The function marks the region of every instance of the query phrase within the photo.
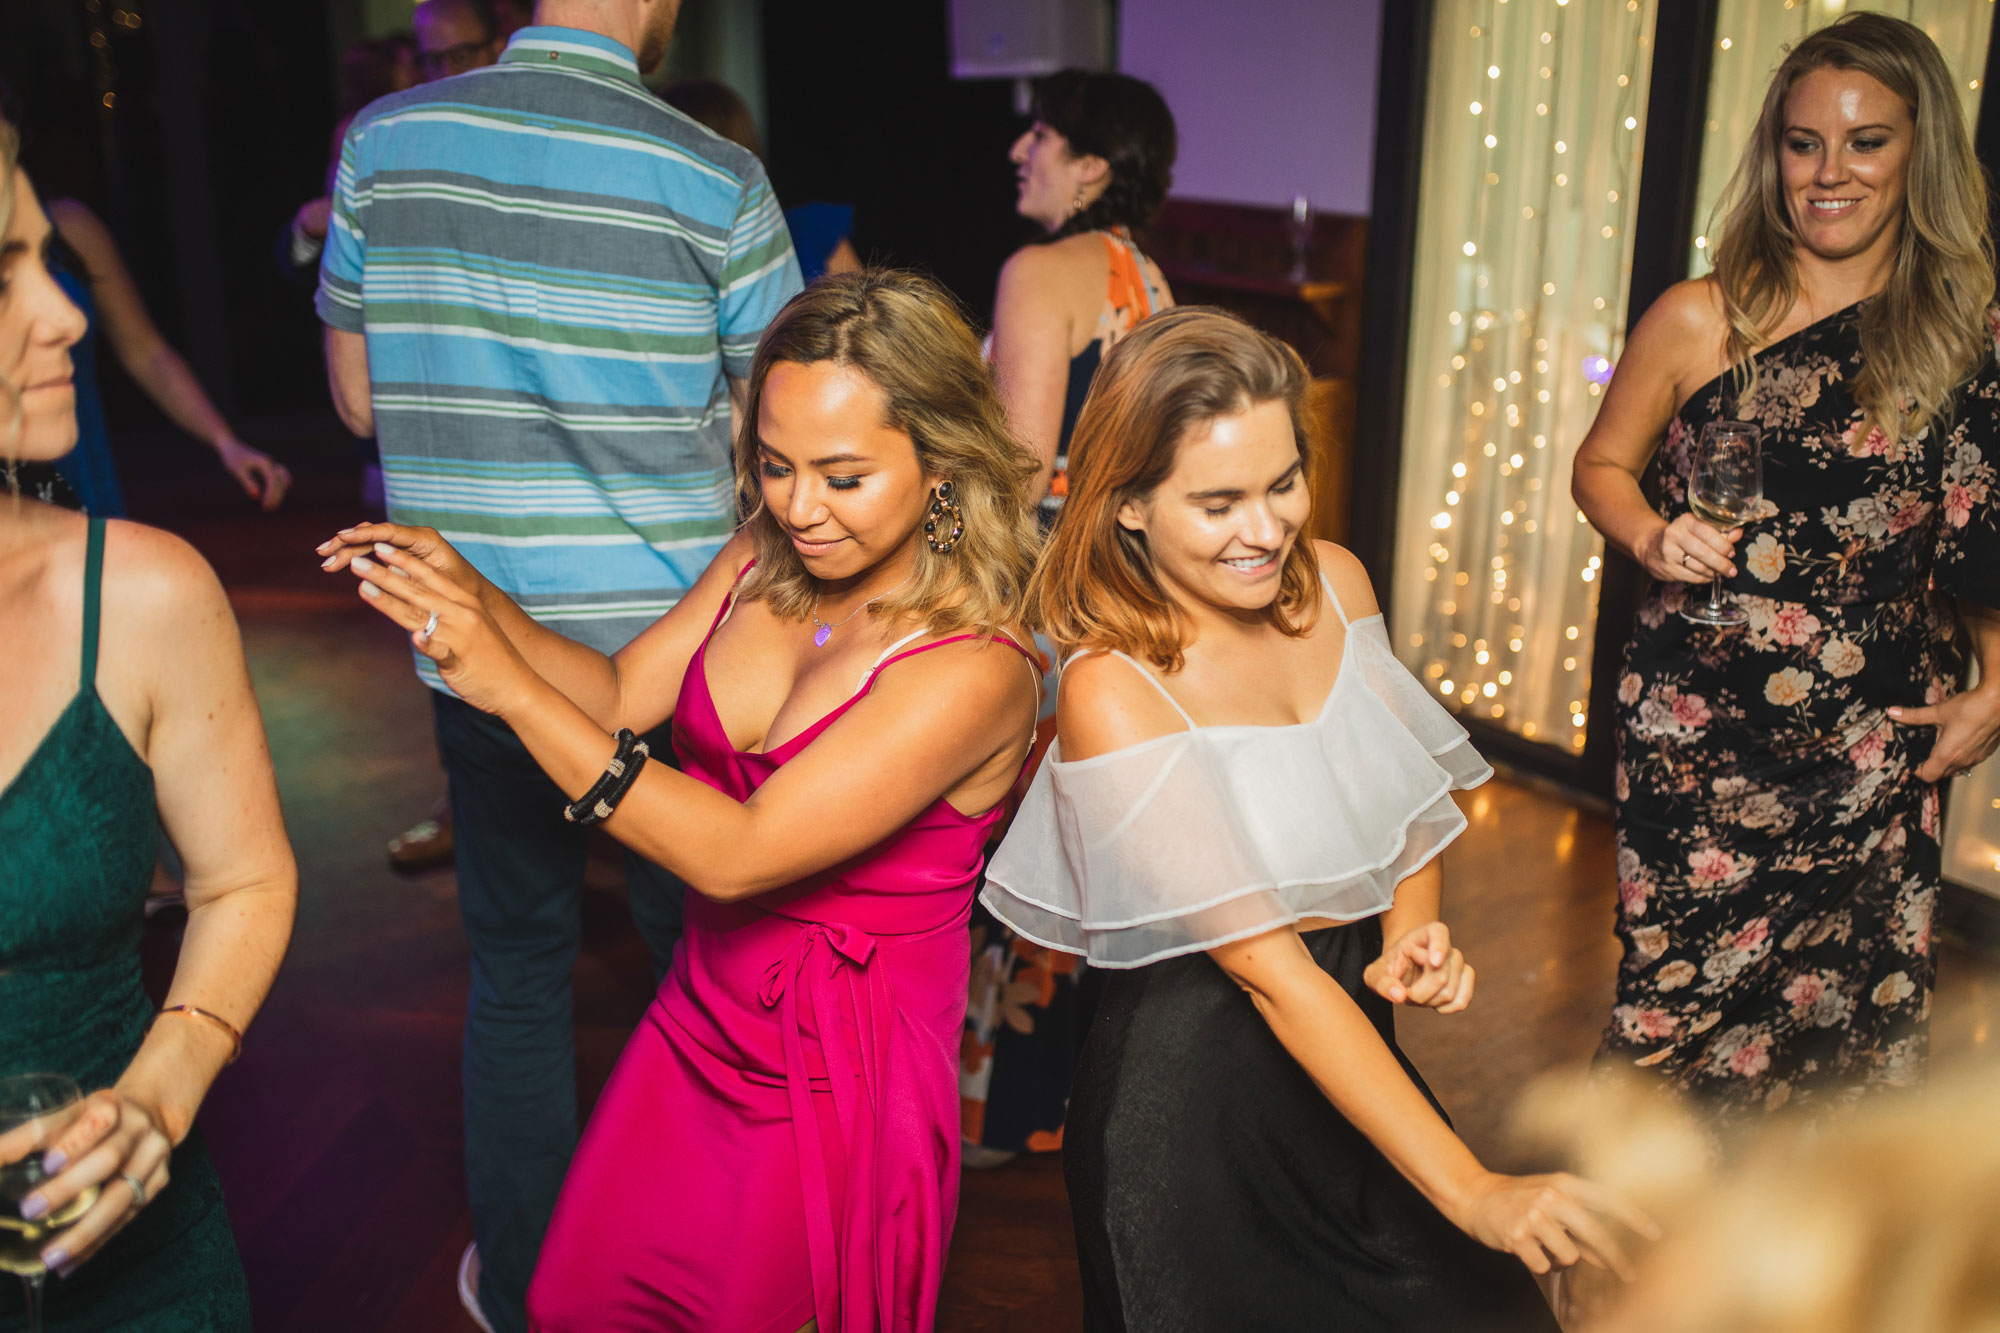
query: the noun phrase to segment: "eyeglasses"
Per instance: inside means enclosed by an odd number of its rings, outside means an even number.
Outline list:
[[[491,45],[490,38],[460,43],[435,51],[421,52],[417,60],[427,76],[433,79],[463,72],[484,64]]]

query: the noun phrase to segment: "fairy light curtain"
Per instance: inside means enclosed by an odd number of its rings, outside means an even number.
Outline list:
[[[1430,60],[1392,609],[1398,654],[1454,709],[1572,752],[1583,746],[1601,542],[1569,500],[1569,468],[1622,344],[1654,30],[1655,0],[1439,0]]]
[[[1809,33],[1850,12],[1878,12],[1902,18],[1924,29],[1937,44],[1952,70],[1969,126],[1975,124],[1995,5],[1989,0],[1906,0],[1902,3],[1849,4],[1842,0],[1721,0],[1717,19],[1695,213],[1697,233],[1689,259],[1689,275],[1697,276],[1710,271],[1706,253],[1717,225],[1716,208],[1758,116],[1767,84],[1789,48]]]
[[[1903,3],[1846,4],[1841,0],[1720,0],[1697,198],[1697,234],[1690,255],[1689,274],[1706,274],[1718,202],[1756,120],[1768,80],[1789,47],[1810,32],[1849,12],[1868,10],[1903,18],[1924,29],[1934,39],[1952,70],[1968,125],[1976,123],[1995,6],[1988,0],[1907,0]],[[1990,761],[1952,784],[1949,814],[1943,831],[1945,872],[1953,880],[2000,896],[2000,761]]]

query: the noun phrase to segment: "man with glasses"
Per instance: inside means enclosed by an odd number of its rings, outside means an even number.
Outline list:
[[[490,4],[483,0],[423,0],[416,6],[412,19],[424,80],[432,81],[491,65],[498,59],[501,42]]]

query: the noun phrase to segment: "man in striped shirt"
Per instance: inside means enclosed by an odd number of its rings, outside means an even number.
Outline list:
[[[498,64],[382,99],[360,113],[343,142],[318,296],[335,405],[351,429],[379,437],[391,520],[434,527],[537,620],[608,655],[669,610],[736,526],[729,442],[733,407],[763,328],[801,284],[784,221],[757,158],[658,102],[639,80],[663,55],[679,0],[541,0],[536,25],[517,31]],[[560,818],[565,799],[506,726],[452,697],[421,654],[417,672],[433,687],[438,739],[452,788],[460,899],[474,961],[463,1058],[467,1167],[476,1242],[462,1271],[461,1291],[501,1333],[524,1329],[525,1288],[577,1134],[569,979],[579,940],[584,837]],[[662,869],[629,857],[627,898],[662,972],[679,930],[679,885]]]

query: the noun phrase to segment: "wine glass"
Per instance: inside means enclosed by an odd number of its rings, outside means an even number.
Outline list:
[[[46,1270],[40,1255],[53,1236],[78,1220],[97,1198],[97,1187],[89,1188],[63,1208],[31,1220],[20,1216],[20,1202],[51,1177],[43,1168],[43,1150],[79,1108],[82,1096],[76,1081],[61,1074],[33,1073],[0,1079],[0,1137],[5,1137],[25,1126],[34,1126],[34,1148],[19,1160],[0,1164],[0,1269],[20,1276],[26,1305],[28,1333],[41,1333],[41,1292]]]
[[[1698,518],[1726,532],[1748,520],[1760,505],[1763,496],[1761,429],[1752,423],[1719,421],[1704,425],[1693,457],[1688,486],[1689,505]],[[1712,626],[1731,626],[1745,623],[1748,613],[1732,599],[1724,599],[1720,573],[1713,578],[1706,603],[1684,602],[1680,613],[1691,622]]]

